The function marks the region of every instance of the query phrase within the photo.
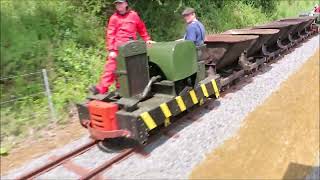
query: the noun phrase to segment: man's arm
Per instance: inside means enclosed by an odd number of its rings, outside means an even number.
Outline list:
[[[116,49],[115,40],[116,30],[116,26],[117,20],[112,15],[109,21],[108,25],[106,29],[106,38],[105,38],[107,42],[106,41],[107,49],[107,50],[111,51],[115,51]]]
[[[150,41],[151,39],[147,31],[145,24],[138,15],[137,13],[137,22],[138,20],[137,25],[137,30],[141,37],[145,42]]]

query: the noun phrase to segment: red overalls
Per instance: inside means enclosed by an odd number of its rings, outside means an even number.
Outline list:
[[[106,28],[106,39],[107,49],[110,53],[112,51],[118,54],[118,47],[126,43],[131,39],[136,40],[137,38],[137,31],[145,42],[146,41],[150,40],[147,30],[144,23],[135,11],[130,10],[126,14],[122,15],[118,13],[113,14],[110,18],[108,25]],[[115,73],[117,66],[116,58],[108,58],[104,68],[104,71],[101,77],[100,81],[96,87],[97,90],[102,94],[108,92],[109,86],[113,84],[116,79],[116,75]],[[119,84],[117,82],[116,86],[119,88]]]

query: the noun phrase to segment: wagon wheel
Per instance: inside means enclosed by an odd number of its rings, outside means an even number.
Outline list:
[[[97,145],[100,150],[107,153],[113,153],[123,151],[121,150],[132,148],[138,145],[138,142],[132,139],[127,138],[123,137],[118,137],[120,138],[105,139],[101,141],[99,141]]]

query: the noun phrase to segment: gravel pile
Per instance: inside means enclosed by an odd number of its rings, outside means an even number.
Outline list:
[[[191,123],[188,121],[179,123],[175,129],[178,133],[178,138],[170,138],[163,136],[150,145],[146,151],[151,153],[147,158],[139,155],[134,155],[122,162],[115,165],[103,175],[106,178],[119,179],[153,179],[156,177],[163,179],[169,178],[174,179],[181,178],[186,179],[197,164],[204,160],[205,156],[228,139],[235,135],[241,127],[241,125],[247,114],[252,111],[259,105],[263,103],[280,85],[285,80],[308,60],[315,52],[319,45],[319,36],[316,36],[289,54],[284,56],[281,60],[267,68],[265,73],[256,75],[250,83],[233,93],[229,93],[223,98],[218,101],[208,103],[212,106],[219,106],[213,110],[204,110],[195,114],[202,120]],[[0,179],[11,179],[30,169],[46,162],[50,156],[64,153],[70,151],[88,141],[88,136],[64,147],[63,149],[52,151],[47,155],[33,161],[23,167],[13,171],[7,176]],[[76,158],[73,162],[86,168],[93,168],[98,166],[106,160],[111,158],[115,154],[106,154],[95,148]],[[40,177],[42,179],[56,179],[77,178],[78,176],[62,167],[60,167]]]

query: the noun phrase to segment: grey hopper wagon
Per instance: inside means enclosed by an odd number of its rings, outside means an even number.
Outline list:
[[[238,35],[254,35],[259,36],[255,42],[249,47],[247,51],[247,55],[248,57],[257,56],[261,55],[262,48],[264,44],[265,44],[274,36],[279,33],[280,30],[276,29],[232,29],[234,30],[229,30],[221,34]]]
[[[274,23],[285,24],[289,24],[291,26],[288,32],[288,36],[284,37],[286,38],[281,39],[284,44],[289,44],[290,42],[295,43],[296,43],[294,39],[292,38],[297,35],[298,35],[299,29],[302,27],[303,23],[302,21],[274,21]]]
[[[304,28],[308,29],[309,31],[311,24],[315,22],[317,18],[317,16],[306,16],[304,17],[299,17],[300,19],[304,19],[308,20],[308,22]]]
[[[251,29],[279,29],[279,32],[270,38],[266,44],[266,46],[270,48],[271,47],[275,47],[273,46],[277,45],[278,40],[282,40],[287,39],[290,31],[292,27],[292,25],[285,23],[278,23],[272,22],[272,23],[261,25],[255,26]]]
[[[234,35],[218,34],[216,35],[208,35],[206,38],[205,43],[207,46],[207,53],[209,54],[211,62],[214,64],[217,70],[221,69],[234,64],[237,62],[242,53],[250,47],[252,43],[253,43],[257,40],[259,36],[247,35]]]
[[[298,35],[308,26],[309,22],[309,20],[305,18],[289,18],[285,19],[281,19],[278,21],[283,22],[299,22],[299,24],[295,32],[293,32],[293,35]]]

